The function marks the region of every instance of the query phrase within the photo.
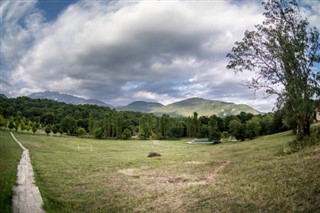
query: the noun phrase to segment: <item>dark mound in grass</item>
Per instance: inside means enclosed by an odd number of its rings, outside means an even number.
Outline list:
[[[148,155],[148,157],[159,157],[162,155],[156,152],[150,152]]]

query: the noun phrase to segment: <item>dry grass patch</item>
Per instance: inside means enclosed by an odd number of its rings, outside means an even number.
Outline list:
[[[224,168],[232,162],[230,161],[222,161],[217,167],[211,168],[211,172],[202,174],[200,174],[202,177],[195,179],[189,178],[185,178],[191,175],[188,173],[180,173],[183,171],[179,171],[181,172],[175,175],[180,177],[174,177],[159,175],[146,175],[151,172],[150,171],[144,170],[137,168],[131,168],[120,170],[119,173],[136,178],[137,178],[144,182],[146,181],[150,181],[152,182],[148,185],[152,184],[153,188],[162,188],[164,184],[165,185],[169,187],[185,186],[198,185],[203,185],[208,184],[211,182],[215,181],[215,180],[220,172],[221,173]],[[162,174],[166,174],[170,172],[171,170],[167,171],[162,171]],[[202,162],[200,163],[191,163],[195,165],[203,164]],[[155,187],[153,186],[157,186],[160,185],[159,187]]]

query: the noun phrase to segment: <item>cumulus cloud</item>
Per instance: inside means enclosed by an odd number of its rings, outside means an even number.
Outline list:
[[[1,9],[1,41],[0,39],[1,45],[0,51],[1,53],[1,64],[11,67],[18,63],[18,59],[28,50],[30,41],[39,29],[42,21],[42,17],[41,13],[35,10],[36,1],[5,1],[0,5]]]
[[[69,93],[88,98],[97,98],[112,104],[125,104],[134,100],[140,100],[159,101],[165,104],[185,98],[197,96],[228,101],[242,102],[252,97],[251,92],[241,85],[241,81],[246,78],[247,74],[235,77],[234,73],[225,68],[227,62],[225,56],[229,52],[235,41],[240,40],[246,29],[253,29],[254,25],[261,22],[263,9],[260,5],[253,1],[246,1],[241,4],[236,4],[232,1],[206,1],[202,2],[184,1],[158,1],[124,2],[112,1],[108,2],[100,1],[81,1],[66,8],[54,22],[46,23],[42,14],[35,6],[35,2],[29,1],[24,3],[14,2],[1,5],[4,15],[2,26],[6,22],[7,29],[1,39],[1,53],[5,53],[2,59],[7,65],[14,58],[14,66],[10,65],[10,83],[16,88],[11,90],[13,95],[25,95],[35,91],[51,90]],[[18,24],[23,16],[27,18],[23,24]],[[14,38],[14,33],[20,36]]]

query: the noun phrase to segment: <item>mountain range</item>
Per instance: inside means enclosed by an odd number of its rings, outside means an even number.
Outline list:
[[[109,104],[107,104],[99,100],[93,99],[86,99],[79,97],[73,96],[73,95],[58,93],[60,92],[44,91],[46,92],[41,92],[33,93],[28,96],[29,97],[33,99],[45,99],[54,100],[60,102],[64,102],[64,103],[77,105],[84,104],[96,105],[101,106],[112,108],[113,108],[113,106]]]
[[[7,99],[7,96],[3,94],[0,94],[0,98],[5,99]]]
[[[214,114],[218,116],[223,117],[230,115],[236,115],[242,112],[250,113],[255,114],[261,113],[248,105],[240,104],[211,100],[200,98],[191,98],[187,99],[167,105],[163,105],[160,103],[155,102],[137,101],[131,103],[125,106],[121,106],[115,107],[99,100],[93,99],[86,99],[67,94],[63,94],[56,92],[45,91],[44,92],[33,93],[27,97],[38,99],[47,99],[54,100],[71,104],[89,104],[102,106],[106,107],[113,108],[120,111],[132,111],[148,113],[153,113],[157,115],[167,114],[173,117],[184,116],[191,116],[194,112],[198,112],[198,116],[210,116]]]

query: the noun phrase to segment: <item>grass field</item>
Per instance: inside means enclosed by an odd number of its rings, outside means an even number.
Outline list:
[[[11,137],[8,131],[0,130],[0,212],[8,212],[8,213],[12,211],[11,201],[12,195],[12,188],[16,182],[17,166],[20,160],[21,155],[22,151],[18,145],[14,141]]]
[[[214,145],[195,145],[185,144],[186,140],[176,141],[114,141],[98,140],[64,136],[50,136],[25,134],[17,133],[17,137],[30,151],[38,185],[44,199],[44,206],[47,212],[292,212],[296,211],[315,212],[320,209],[320,146],[315,146],[290,155],[279,154],[287,142],[293,139],[293,135],[289,132],[259,138],[255,140],[236,143],[225,143]],[[160,153],[162,157],[150,158],[146,157],[151,150]]]

